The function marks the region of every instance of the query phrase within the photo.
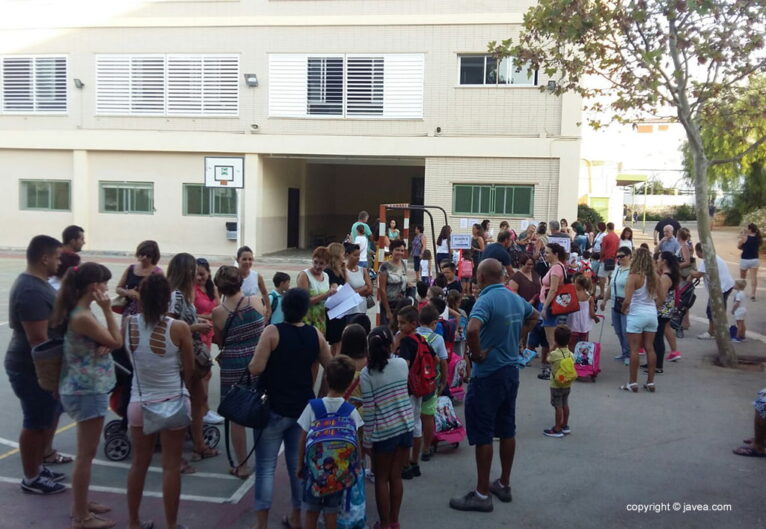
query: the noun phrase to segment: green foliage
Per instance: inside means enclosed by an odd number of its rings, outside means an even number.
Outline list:
[[[686,204],[681,205],[673,207],[673,214],[674,218],[680,221],[692,221],[697,219],[695,208],[691,206]]]
[[[753,223],[761,230],[762,234],[766,225],[766,206],[759,209],[752,211],[748,213],[743,216],[741,224],[745,226],[751,223]]]
[[[726,208],[726,223],[730,225],[739,225],[747,217],[749,213],[762,210],[766,204],[766,168],[764,168],[764,162],[758,161],[749,164],[748,172],[741,180],[736,189],[730,206]]]
[[[584,204],[579,204],[578,207],[577,218],[582,222],[589,222],[595,226],[599,222],[604,222],[604,220],[600,213],[594,209]]]
[[[654,195],[671,195],[675,194],[675,188],[666,187],[658,178],[651,178],[646,182],[635,187],[635,194],[640,195],[644,194],[644,187],[647,186],[647,194]]]

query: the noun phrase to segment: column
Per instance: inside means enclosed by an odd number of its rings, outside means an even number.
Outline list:
[[[257,154],[244,154],[244,184],[242,204],[242,213],[240,217],[242,226],[237,227],[241,230],[241,238],[242,244],[250,247],[256,256],[261,254],[258,245],[258,217],[262,209],[263,164],[261,157]]]

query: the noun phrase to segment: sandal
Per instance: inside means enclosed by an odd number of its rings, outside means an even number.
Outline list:
[[[96,514],[103,514],[111,511],[112,510],[109,506],[92,501],[89,501],[87,507],[90,512]]]
[[[189,464],[189,462],[184,458],[182,458],[181,463],[180,473],[183,474],[192,474],[196,473],[196,468]]]
[[[197,462],[206,459],[218,456],[220,452],[214,448],[206,447],[201,451],[192,450],[192,455],[190,459],[193,462]]]
[[[67,464],[72,462],[73,458],[69,456],[65,456],[54,449],[50,454],[44,456],[43,460],[44,464],[49,465],[54,465]]]
[[[240,479],[245,480],[250,476],[251,472],[249,472],[246,468],[239,466],[238,467],[234,467],[230,469],[229,473],[234,476]],[[245,472],[244,474],[240,471],[244,470]]]
[[[733,450],[733,454],[749,457],[766,457],[766,452],[759,452],[754,449],[750,446],[742,446]]]
[[[655,385],[652,381],[652,383],[645,383],[643,386],[644,389],[650,392],[655,392]]]
[[[288,515],[283,515],[282,520],[281,518],[281,523],[285,528],[292,529],[301,529],[300,526],[296,527],[294,527],[290,524],[289,520]]]
[[[638,392],[638,384],[636,383],[627,383],[624,385],[620,386],[621,391],[622,390],[631,392],[636,393]]]
[[[81,519],[72,519],[72,529],[109,529],[115,526],[117,522],[102,518],[94,514],[90,514],[87,518]]]

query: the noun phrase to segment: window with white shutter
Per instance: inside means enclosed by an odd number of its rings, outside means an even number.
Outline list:
[[[205,117],[226,116],[237,116],[239,112],[239,55],[185,55],[99,55],[96,60],[97,78],[97,114],[109,115],[201,116]]]
[[[0,71],[0,86],[2,90],[2,111],[6,113],[25,113],[62,114],[67,112],[67,58],[63,56],[34,56],[30,57],[12,56],[4,56],[2,60],[2,67]]]
[[[423,115],[424,54],[393,54],[321,56],[298,54],[270,54],[269,59],[269,115],[273,117],[327,117],[401,119],[420,119]]]

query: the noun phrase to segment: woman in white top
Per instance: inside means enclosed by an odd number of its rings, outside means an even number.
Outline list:
[[[361,250],[359,246],[355,244],[345,244],[346,274],[347,283],[363,298],[357,308],[353,310],[350,314],[366,314],[367,310],[367,304],[366,297],[371,295],[373,291],[371,281],[367,269],[359,265],[361,254]]]
[[[139,288],[141,313],[127,318],[125,328],[125,346],[133,361],[133,378],[128,416],[134,453],[127,484],[129,529],[149,529],[154,525],[150,522],[140,522],[139,512],[146,474],[151,463],[157,439],[157,433],[145,435],[143,431],[143,416],[142,403],[183,398],[190,414],[191,406],[184,382],[188,385],[193,372],[193,349],[191,332],[187,323],[166,316],[171,296],[170,286],[164,275],[152,274],[144,279]],[[180,492],[181,455],[187,427],[171,430],[161,430],[159,434],[162,447],[163,497],[166,525],[170,529],[185,529],[177,521]]]
[[[452,261],[450,242],[451,228],[448,224],[442,227],[442,228],[437,239],[436,260],[436,269],[438,270],[442,262],[446,260]]]
[[[326,247],[319,247],[314,250],[312,257],[312,266],[299,273],[297,280],[297,286],[309,292],[310,300],[309,309],[304,319],[304,323],[316,327],[324,336],[326,332],[326,316],[325,303],[327,298],[337,293],[337,285],[330,283],[329,276],[325,271],[330,261],[330,253]]]
[[[249,296],[258,295],[259,293],[266,311],[265,318],[267,322],[271,316],[271,305],[269,299],[269,295],[264,282],[263,276],[259,275],[253,268],[254,259],[254,255],[251,248],[247,246],[243,246],[238,249],[236,261],[243,279],[241,290],[244,296]]]
[[[620,237],[620,241],[618,247],[618,248],[625,247],[629,248],[631,251],[634,250],[633,235],[633,230],[629,227],[625,227],[622,232]]]
[[[659,283],[651,253],[646,248],[639,248],[634,255],[625,289],[625,296],[622,308],[627,317],[626,331],[630,348],[630,380],[621,389],[636,393],[638,389],[637,379],[639,364],[639,349],[643,347],[646,354],[648,372],[647,381],[643,388],[651,392],[655,391],[654,379],[656,366],[656,358],[654,346],[654,338],[658,327],[656,299]]]

